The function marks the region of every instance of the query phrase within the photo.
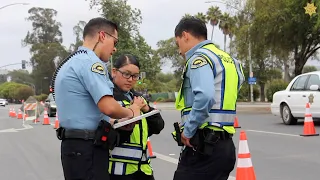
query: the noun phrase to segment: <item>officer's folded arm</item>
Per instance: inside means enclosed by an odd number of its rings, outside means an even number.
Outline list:
[[[101,112],[110,117],[115,119],[126,118],[130,118],[141,115],[140,114],[140,106],[135,103],[132,104],[129,108],[125,108],[120,105],[113,97],[113,96],[106,95],[101,98],[98,103],[98,106]]]

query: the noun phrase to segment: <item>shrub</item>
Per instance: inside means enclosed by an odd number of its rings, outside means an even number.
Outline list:
[[[248,84],[243,84],[243,86],[242,86],[238,95],[238,101],[250,101],[250,85]],[[260,91],[258,87],[256,86],[258,85],[253,85],[253,96],[254,100],[255,100],[260,97]]]
[[[266,94],[266,96],[269,102],[272,102],[273,94],[278,91],[285,90],[288,84],[288,83],[281,79],[276,79],[271,81],[270,80]]]
[[[156,102],[163,102],[164,100],[164,98],[162,97],[158,97],[156,100]]]
[[[43,94],[39,94],[41,95],[34,96],[36,100],[40,102],[41,101],[45,101],[48,96],[49,95]]]

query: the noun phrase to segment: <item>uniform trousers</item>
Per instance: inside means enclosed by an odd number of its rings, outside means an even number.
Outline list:
[[[110,180],[108,171],[109,163],[109,151],[100,147],[98,147],[93,144],[93,140],[73,139],[64,139],[61,143],[61,158],[62,164],[65,180]]]
[[[187,147],[181,152],[180,157],[179,163],[176,171],[175,172],[173,180],[193,180],[197,179],[202,180],[227,180],[230,173],[234,168],[236,160],[236,155],[234,143],[231,137],[227,139],[217,141],[213,149],[212,155],[206,155],[199,153],[195,151],[191,148]]]
[[[138,171],[134,173],[129,175],[110,175],[110,179],[113,180],[155,180],[153,175],[147,175],[140,171]]]

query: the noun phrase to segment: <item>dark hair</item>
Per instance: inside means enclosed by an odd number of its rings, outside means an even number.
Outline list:
[[[113,22],[104,18],[100,17],[96,18],[94,18],[89,21],[85,26],[83,32],[83,39],[88,36],[94,37],[93,36],[100,31],[105,31],[111,34],[113,34],[115,30],[118,31],[118,25]]]
[[[178,24],[175,29],[175,37],[180,37],[182,36],[182,32],[185,31],[197,38],[202,38],[207,39],[207,28],[205,23],[201,20],[197,18],[193,17],[183,17]]]
[[[137,59],[137,58],[132,55],[128,54],[124,55],[122,55],[115,61],[114,66],[114,67],[118,69],[126,65],[131,64],[136,65],[140,70],[140,65],[138,60]]]

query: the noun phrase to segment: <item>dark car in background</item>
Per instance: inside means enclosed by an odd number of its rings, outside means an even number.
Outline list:
[[[44,105],[47,109],[49,118],[50,117],[54,117],[56,114],[56,109],[57,107],[55,101],[54,101],[52,93],[50,93],[45,101],[45,105]]]

